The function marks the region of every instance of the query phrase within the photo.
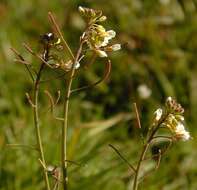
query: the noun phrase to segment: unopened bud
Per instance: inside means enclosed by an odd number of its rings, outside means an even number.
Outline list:
[[[156,122],[157,121],[159,121],[161,119],[162,113],[163,112],[161,108],[157,109],[154,113]]]
[[[105,51],[100,50],[96,50],[96,53],[101,57],[107,57],[107,55]]]
[[[84,14],[85,13],[85,9],[81,6],[79,6],[78,9],[81,14]]]
[[[182,121],[184,121],[184,117],[181,115],[177,115],[175,116],[177,120]]]
[[[108,18],[105,16],[103,16],[99,18],[98,21],[99,22],[103,22]]]
[[[121,45],[119,44],[115,44],[111,46],[112,50],[113,51],[117,51],[121,49]]]

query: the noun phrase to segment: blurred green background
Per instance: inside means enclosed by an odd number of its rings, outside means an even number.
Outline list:
[[[112,71],[110,77],[103,83],[96,87],[73,95],[71,101],[69,116],[69,126],[68,151],[69,159],[84,165],[80,167],[69,163],[69,181],[70,189],[75,190],[83,189],[90,190],[132,190],[132,173],[125,163],[120,160],[113,150],[108,147],[109,142],[114,145],[126,156],[130,162],[135,164],[140,153],[141,143],[133,109],[133,102],[137,103],[144,132],[153,117],[154,110],[162,106],[167,96],[173,96],[182,104],[185,109],[186,126],[194,139],[188,142],[174,142],[172,147],[163,157],[158,171],[154,171],[140,184],[139,189],[154,190],[197,190],[197,184],[197,128],[197,66],[196,62],[197,44],[197,0],[101,0],[97,1],[63,0],[50,1],[44,0],[0,0],[0,6],[0,190],[27,190],[44,189],[44,182],[42,176],[42,169],[38,159],[38,153],[32,150],[21,148],[12,148],[5,145],[15,143],[30,145],[36,145],[34,130],[32,111],[25,98],[25,92],[32,94],[32,83],[23,65],[12,62],[15,57],[9,48],[14,47],[30,62],[36,65],[41,64],[25,51],[22,44],[26,42],[36,51],[40,50],[39,35],[53,30],[47,15],[48,11],[52,11],[73,51],[77,48],[80,34],[84,31],[85,24],[78,12],[79,5],[102,11],[108,18],[104,25],[108,30],[113,29],[118,33],[114,43],[129,43],[120,50],[109,55],[112,61]],[[54,121],[46,110],[50,103],[42,91],[48,89],[56,98],[58,89],[64,94],[65,80],[55,80],[50,83],[41,85],[40,102],[39,106],[41,115],[41,131],[47,163],[52,166],[60,164],[60,132],[61,122]],[[73,87],[81,86],[98,80],[105,70],[105,59],[97,58],[95,63],[88,70],[81,74],[75,80]],[[155,169],[156,159],[144,162],[141,176]],[[145,85],[152,91],[149,97],[143,97],[139,91],[141,85]],[[158,142],[148,154],[155,154],[160,146],[165,146],[166,142]],[[45,78],[57,75],[54,70],[47,69],[44,74]],[[62,106],[61,101],[56,108],[56,115],[61,116]],[[90,57],[86,57],[82,64],[85,64]],[[54,182],[50,176],[50,183]]]

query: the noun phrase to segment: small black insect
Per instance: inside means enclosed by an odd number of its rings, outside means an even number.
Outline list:
[[[47,33],[43,35],[41,35],[41,42],[46,42],[47,41],[48,42],[52,42],[54,39],[54,34],[52,33]]]

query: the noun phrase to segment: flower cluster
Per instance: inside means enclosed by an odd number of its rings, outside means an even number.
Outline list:
[[[112,30],[106,31],[106,29],[101,25],[97,23],[102,22],[106,20],[107,19],[106,16],[102,16],[102,11],[96,11],[92,9],[86,8],[80,6],[79,8],[79,12],[87,19],[88,29],[86,32],[86,40],[87,44],[90,49],[95,51],[100,57],[107,57],[107,55],[106,51],[116,51],[122,48],[120,44],[115,44],[111,46],[108,46],[109,40],[110,40],[116,36],[116,32]]]
[[[171,131],[173,135],[173,139],[179,141],[186,141],[190,139],[190,134],[189,132],[185,130],[184,123],[183,125],[184,118],[182,114],[184,113],[184,108],[173,99],[170,97],[168,97],[166,101],[166,106],[167,116],[164,123],[163,122],[163,126],[167,128]],[[160,120],[162,116],[162,109],[158,109],[155,113],[155,120]]]

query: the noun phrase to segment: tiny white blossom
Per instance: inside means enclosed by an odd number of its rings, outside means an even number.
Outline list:
[[[137,90],[140,97],[140,98],[145,99],[149,98],[152,92],[151,91],[147,86],[146,84],[142,84],[138,86]]]
[[[156,122],[157,120],[158,122],[161,118],[163,112],[161,108],[157,109],[154,113]]]
[[[181,139],[182,141],[186,141],[190,139],[190,133],[188,131],[184,131],[183,135]]]
[[[183,124],[179,122],[177,126],[176,127],[175,132],[174,130],[175,136],[175,138],[178,140],[186,141],[190,139],[190,133],[187,131],[185,129]]]

